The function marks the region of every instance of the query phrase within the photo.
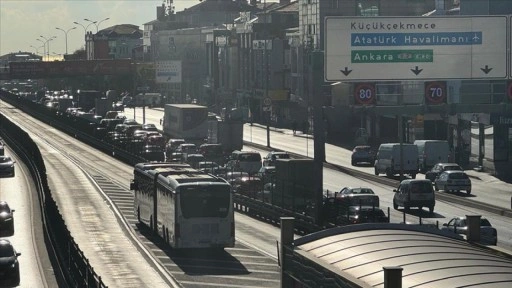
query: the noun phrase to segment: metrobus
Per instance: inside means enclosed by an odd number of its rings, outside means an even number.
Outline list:
[[[235,231],[233,202],[230,184],[224,179],[192,168],[187,164],[158,162],[136,164],[134,168],[134,177],[129,188],[134,191],[134,212],[140,224],[147,226],[173,248],[179,249],[184,248],[217,248],[234,247],[235,239]]]

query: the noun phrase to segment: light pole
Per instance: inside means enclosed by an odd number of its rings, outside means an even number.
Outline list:
[[[95,24],[95,25],[97,29],[97,33],[99,30],[99,25],[103,22],[110,19],[109,17],[106,18],[99,21],[93,21],[89,19],[85,18],[84,21],[90,22],[91,24]]]
[[[74,23],[73,21],[74,24],[79,25],[84,29],[84,34],[87,34],[87,30],[90,25],[96,24],[96,21],[92,22],[86,26],[84,26],[84,25],[80,23],[75,21]]]
[[[40,46],[38,47],[31,45],[30,46],[30,47],[35,49],[35,54],[38,55],[39,55],[39,48],[43,47],[44,49],[44,46]]]
[[[45,41],[39,38],[36,38],[36,40],[42,42],[43,45],[40,47],[43,47],[43,53],[42,57],[43,55],[42,61],[44,61],[44,57],[46,54],[46,47],[45,43],[46,45]]]
[[[40,39],[41,38],[45,40],[44,42],[45,46],[47,44],[48,47],[46,51],[47,59],[49,62],[49,52],[50,48],[49,46],[49,42],[58,37],[54,36],[53,36],[49,38],[43,37],[45,36],[40,35]]]
[[[68,40],[67,36],[69,31],[76,29],[76,25],[75,27],[73,27],[67,30],[61,29],[63,28],[56,27],[56,29],[64,32],[65,36],[65,48],[66,46],[65,55],[69,54],[68,53]]]

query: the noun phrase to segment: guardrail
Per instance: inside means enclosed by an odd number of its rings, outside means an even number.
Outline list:
[[[8,145],[19,155],[30,170],[38,191],[42,214],[43,222],[43,229],[51,244],[51,249],[56,257],[59,267],[55,267],[55,271],[60,271],[62,276],[70,287],[102,288],[107,287],[102,281],[101,277],[94,270],[80,248],[71,235],[59,210],[58,206],[52,196],[48,183],[44,161],[38,147],[28,134],[13,123],[2,114],[0,114],[0,133]],[[0,95],[4,101],[4,95]]]

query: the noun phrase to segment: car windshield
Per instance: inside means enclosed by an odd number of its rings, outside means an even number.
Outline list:
[[[10,211],[9,207],[5,204],[1,204],[3,205],[0,205],[0,213],[5,212],[10,212]]]
[[[368,152],[372,149],[369,147],[356,147],[355,150],[357,152]]]
[[[7,163],[11,161],[11,158],[9,157],[7,157],[3,156],[5,157],[0,157],[0,163]]]
[[[415,193],[432,193],[433,190],[432,185],[431,183],[422,181],[420,182],[411,183],[411,191],[413,191]]]
[[[374,191],[372,189],[368,188],[352,188],[352,189],[348,191],[352,194],[374,194]]]
[[[450,179],[468,179],[468,178],[467,174],[463,173],[450,173],[449,176]]]
[[[459,166],[447,166],[443,169],[446,171],[462,171],[462,168]]]
[[[12,246],[8,245],[0,245],[0,258],[9,257],[15,256],[14,255],[14,250]]]
[[[250,153],[246,154],[241,154],[239,158],[241,162],[242,161],[261,161],[261,155],[257,153]]]

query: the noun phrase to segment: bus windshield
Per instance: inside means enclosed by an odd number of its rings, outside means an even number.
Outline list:
[[[223,218],[227,217],[230,206],[230,187],[222,185],[194,185],[192,186],[182,186],[180,192],[180,201],[181,211],[184,218],[191,218],[208,217]]]

